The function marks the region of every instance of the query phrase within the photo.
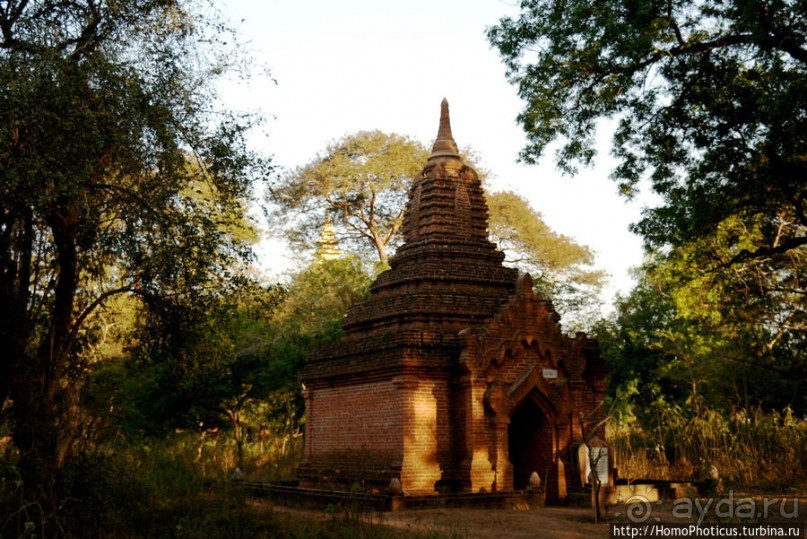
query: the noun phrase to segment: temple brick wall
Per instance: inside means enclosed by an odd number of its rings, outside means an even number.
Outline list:
[[[404,414],[406,418],[404,426],[404,456],[401,473],[401,481],[406,483],[408,492],[414,494],[427,494],[435,492],[435,483],[440,480],[442,473],[439,455],[448,453],[440,450],[450,442],[442,427],[451,421],[448,405],[448,391],[447,381],[408,377],[401,382],[405,398]]]
[[[349,447],[363,447],[370,451],[401,452],[403,421],[398,411],[403,404],[401,391],[392,380],[346,385],[324,388],[316,392],[316,397],[309,400],[309,436],[313,442],[309,451],[319,453],[337,452]]]

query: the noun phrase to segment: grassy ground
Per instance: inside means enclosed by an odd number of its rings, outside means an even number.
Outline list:
[[[590,525],[586,509],[568,515],[558,508],[532,512],[458,510],[445,512],[412,511],[399,514],[289,511],[251,499],[231,480],[236,466],[246,480],[290,480],[300,456],[301,438],[273,439],[246,446],[240,463],[233,443],[227,435],[205,436],[187,431],[158,439],[142,439],[135,442],[119,441],[89,448],[81,457],[71,460],[58,481],[61,506],[56,514],[45,515],[25,497],[12,445],[6,441],[0,444],[0,539],[15,537],[42,537],[57,534],[67,537],[239,538],[244,537],[334,538],[369,537],[476,537],[507,532],[513,537],[604,537],[608,527]],[[701,462],[715,463],[721,473],[723,488],[740,492],[771,493],[804,492],[807,448],[807,422],[785,417],[760,417],[751,422],[727,422],[714,419],[698,424],[680,426],[672,443],[660,444],[641,431],[610,433],[621,474],[632,470],[634,476],[670,477],[696,474]]]
[[[57,514],[47,515],[26,499],[13,451],[4,451],[0,463],[0,539],[25,537],[112,538],[282,538],[448,537],[424,531],[415,534],[383,526],[372,513],[346,513],[339,511],[318,513],[292,512],[254,503],[231,478],[235,463],[225,440],[218,448],[214,442],[199,445],[196,436],[184,434],[161,440],[144,440],[135,445],[98,448],[71,461],[60,477],[58,487],[61,503]],[[269,452],[265,446],[262,452],[257,448],[243,464],[252,478],[285,479],[293,472],[295,447],[287,447],[289,454],[275,455],[271,466],[263,462]]]

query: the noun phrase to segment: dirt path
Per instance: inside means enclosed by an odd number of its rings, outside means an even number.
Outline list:
[[[604,523],[595,526],[591,511],[586,509],[562,507],[552,507],[533,510],[469,509],[412,510],[384,514],[380,522],[386,525],[415,532],[439,531],[450,536],[474,538],[501,538],[505,539],[528,538],[571,539],[606,538],[610,535],[608,525]]]
[[[363,514],[362,519],[367,523],[386,526],[403,532],[404,536],[418,534],[429,535],[436,532],[442,536],[453,538],[492,538],[515,539],[525,538],[570,539],[609,538],[609,527],[607,523],[594,524],[592,510],[585,508],[563,507],[547,507],[533,510],[477,509],[435,509]],[[771,519],[759,518],[748,523],[794,523],[807,524],[807,499],[795,497],[747,497],[733,496],[724,500],[724,506],[714,506],[720,512],[734,506],[738,517],[742,516],[743,500],[751,500],[757,508],[764,509],[769,502]],[[681,506],[673,513],[673,502],[652,503],[651,513],[632,513],[639,517],[646,517],[648,522],[688,522],[680,511],[687,506]],[[260,509],[292,514],[305,519],[314,519],[324,522],[335,515],[323,512],[289,508],[266,501],[253,499],[248,503]],[[626,512],[629,506],[613,506],[605,520],[626,523]],[[738,523],[734,518],[718,518],[707,511],[705,522],[710,523]],[[699,500],[703,505],[710,500]],[[647,510],[637,506],[636,510]],[[786,512],[778,515],[779,510]]]
[[[414,510],[365,514],[370,522],[410,533],[428,534],[437,532],[447,537],[468,538],[492,538],[515,539],[525,538],[570,539],[607,538],[609,534],[608,524],[594,525],[592,511],[587,509],[563,507],[550,507],[533,510],[475,509],[444,509]],[[301,518],[326,521],[334,517],[324,512],[299,509],[274,504],[266,500],[251,499],[248,503],[258,509],[295,515]]]

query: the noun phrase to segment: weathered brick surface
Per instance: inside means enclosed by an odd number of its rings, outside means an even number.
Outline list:
[[[581,486],[571,455],[582,434],[580,414],[596,420],[603,412],[596,407],[604,397],[606,371],[595,342],[578,333],[574,339],[563,334],[553,305],[534,295],[529,277],[518,279],[516,270],[502,266],[503,256],[487,238],[488,210],[477,174],[459,159],[445,109],[431,159],[411,187],[402,230],[406,241],[390,261],[391,268],[375,279],[368,302],[352,307],[343,325],[347,336],[342,342],[313,351],[299,377],[305,385],[307,414],[305,460],[297,472],[303,484],[346,486],[353,482],[380,488],[397,476],[409,495],[455,491],[490,492],[524,487],[531,471],[538,471],[550,498],[562,498]],[[556,377],[544,377],[544,368],[558,372]]]

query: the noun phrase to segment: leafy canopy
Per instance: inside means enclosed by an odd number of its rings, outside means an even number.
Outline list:
[[[68,2],[22,0],[0,3],[0,210],[0,349],[0,402],[13,401],[15,443],[20,452],[24,481],[47,512],[55,508],[52,472],[62,466],[76,439],[70,412],[87,368],[84,344],[98,308],[117,294],[134,293],[154,307],[161,298],[196,298],[215,294],[249,258],[249,227],[244,228],[244,209],[254,181],[266,172],[267,163],[247,150],[243,136],[254,120],[230,114],[217,106],[214,81],[240,58],[224,45],[233,38],[221,24],[207,17],[195,2],[167,0],[80,0]]]
[[[652,427],[661,416],[695,417],[704,407],[722,412],[790,409],[800,416],[807,411],[804,388],[807,377],[803,333],[793,327],[798,321],[787,298],[755,295],[735,273],[706,272],[692,264],[693,246],[683,252],[676,251],[668,257],[656,259],[642,267],[639,283],[627,297],[618,301],[614,322],[600,325],[597,332],[611,370],[611,392],[625,397],[630,409],[646,427]]]
[[[534,162],[552,141],[562,141],[556,160],[567,173],[592,161],[595,130],[601,118],[617,120],[612,152],[621,160],[613,175],[625,195],[632,196],[645,178],[663,202],[647,211],[633,229],[643,236],[650,263],[640,270],[641,285],[621,308],[624,324],[659,324],[639,328],[653,353],[639,353],[689,380],[691,399],[707,388],[723,387],[709,393],[718,400],[744,394],[755,403],[796,406],[797,398],[759,389],[762,380],[798,380],[807,365],[807,294],[803,285],[807,262],[807,105],[807,4],[802,0],[710,0],[694,3],[682,0],[606,0],[594,3],[581,0],[524,0],[519,17],[504,19],[488,30],[488,37],[500,53],[525,105],[519,119],[529,139],[520,157]],[[664,320],[644,315],[656,308],[670,316]]]
[[[590,322],[599,303],[596,297],[604,284],[605,275],[603,271],[593,269],[594,253],[587,247],[576,243],[572,239],[553,230],[544,222],[541,214],[532,208],[526,198],[511,192],[494,192],[487,195],[490,217],[489,227],[491,238],[506,255],[506,262],[530,273],[540,293],[544,296],[553,299],[564,318],[581,327],[585,326]]]
[[[292,242],[311,245],[318,235],[327,213],[339,232],[338,239],[360,251],[374,251],[382,265],[387,265],[389,249],[396,245],[402,223],[407,190],[412,178],[419,172],[429,155],[425,146],[400,135],[383,133],[379,131],[362,131],[342,138],[330,144],[324,153],[308,164],[286,175],[270,189],[269,200],[278,205],[275,220],[286,223],[286,232]]]
[[[385,267],[391,249],[400,244],[400,232],[408,191],[413,178],[421,171],[430,153],[423,144],[399,135],[373,131],[349,135],[331,144],[324,155],[281,179],[272,189],[268,200],[276,204],[275,220],[283,224],[293,242],[311,245],[320,234],[326,218],[333,220],[340,246],[362,256],[374,251],[378,261]],[[489,227],[492,239],[508,254],[508,262],[533,273],[542,293],[556,300],[560,311],[580,316],[596,302],[596,296],[603,284],[603,273],[591,269],[594,256],[589,249],[550,229],[524,198],[512,193],[489,193],[487,197],[490,213]],[[479,170],[473,150],[463,149],[464,160]],[[487,172],[481,169],[480,176],[484,181]]]
[[[741,0],[693,2],[682,0],[609,0],[593,3],[580,0],[524,0],[519,18],[505,18],[487,32],[491,42],[499,51],[526,107],[518,117],[529,139],[520,157],[529,162],[537,160],[549,143],[558,138],[564,142],[556,157],[561,167],[572,172],[576,163],[589,164],[594,156],[593,138],[599,118],[618,119],[612,150],[622,161],[613,174],[625,194],[632,194],[642,176],[648,173],[654,190],[662,196],[665,204],[648,211],[636,227],[649,246],[678,245],[697,237],[733,214],[748,219],[760,214],[766,222],[761,240],[723,263],[790,251],[807,243],[807,211],[805,203],[807,168],[807,16],[803,0]]]

